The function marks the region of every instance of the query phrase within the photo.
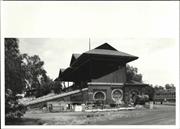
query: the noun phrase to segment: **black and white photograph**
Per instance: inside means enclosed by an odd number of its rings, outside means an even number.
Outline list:
[[[7,2],[2,2],[2,18],[1,55],[1,119],[3,128],[17,127],[24,128],[42,128],[47,127],[58,128],[68,127],[72,128],[76,126],[82,128],[168,128],[179,129],[179,3],[175,1],[164,1],[160,2],[150,1],[119,1],[107,2],[99,1],[59,2],[55,1],[37,2]]]

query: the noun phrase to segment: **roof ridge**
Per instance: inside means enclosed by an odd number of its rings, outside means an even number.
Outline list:
[[[105,43],[93,49],[103,49],[108,50],[119,51],[113,47],[109,44],[107,43]]]

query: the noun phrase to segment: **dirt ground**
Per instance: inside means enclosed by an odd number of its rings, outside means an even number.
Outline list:
[[[111,120],[100,121],[93,124],[102,125],[175,125],[175,106],[163,105],[156,105],[156,109],[152,110],[141,111],[144,112],[140,115],[136,115],[131,117],[122,118],[118,118]]]
[[[160,125],[164,124],[169,125],[174,125],[175,123],[175,106],[163,105],[154,105],[154,109],[151,110],[146,108],[133,110],[129,111],[125,111],[105,112],[93,112],[89,113],[85,112],[60,112],[50,113],[39,111],[28,111],[24,116],[21,122],[19,122],[20,125],[132,125],[130,124],[137,125]]]

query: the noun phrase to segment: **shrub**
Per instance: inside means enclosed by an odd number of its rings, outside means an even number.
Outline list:
[[[10,89],[7,89],[5,92],[5,120],[6,122],[13,121],[13,120],[21,118],[26,111],[27,110],[26,106],[22,105],[24,104],[19,104],[18,101],[18,99],[13,93]]]

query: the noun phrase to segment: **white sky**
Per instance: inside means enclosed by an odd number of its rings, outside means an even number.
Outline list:
[[[119,50],[139,57],[140,58],[130,63],[129,64],[138,68],[139,72],[143,74],[143,80],[148,83],[163,85],[167,83],[173,83],[175,84],[178,78],[178,50],[174,40],[170,39],[163,38],[161,39],[91,39],[91,44],[92,48],[96,47],[101,44],[107,42]],[[20,39],[20,49],[22,53],[27,53],[30,55],[38,54],[45,63],[44,69],[45,68],[49,76],[54,79],[58,76],[59,70],[61,68],[65,68],[69,66],[70,61],[72,53],[80,53],[84,52],[88,50],[88,38],[80,39]]]
[[[54,79],[58,76],[59,68],[65,68],[69,66],[70,60],[72,53],[81,53],[88,50],[88,38],[91,38],[92,49],[106,42],[108,43],[120,51],[126,52],[139,57],[140,58],[129,64],[139,68],[139,72],[143,74],[143,80],[147,83],[162,85],[169,83],[179,84],[179,37],[179,2],[171,1],[173,2],[165,1],[161,2],[155,1],[148,1],[108,2],[34,2],[30,2],[3,2],[2,17],[4,17],[2,21],[3,25],[2,33],[4,37],[15,37],[20,38],[20,49],[22,53],[27,53],[31,55],[38,54],[45,63],[45,68],[49,76]]]

